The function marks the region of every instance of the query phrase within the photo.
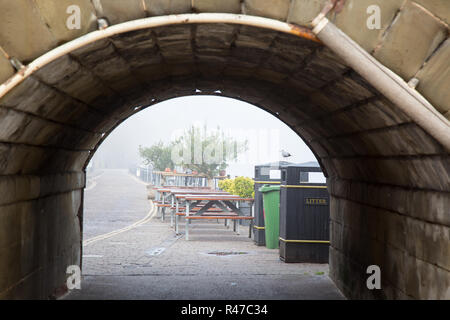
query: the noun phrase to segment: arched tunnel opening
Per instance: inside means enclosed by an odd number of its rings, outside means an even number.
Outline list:
[[[219,96],[219,91],[216,96],[200,95],[171,99],[142,110],[117,127],[98,149],[87,167],[87,180],[84,192],[83,212],[82,277],[81,290],[71,290],[69,295],[63,296],[65,300],[96,299],[166,299],[170,300],[227,299],[308,299],[342,299],[343,297],[328,277],[328,263],[284,263],[280,261],[279,250],[269,249],[256,238],[254,226],[244,222],[237,229],[230,223],[225,227],[222,220],[193,221],[187,238],[183,219],[176,228],[171,217],[172,210],[167,208],[163,219],[161,209],[157,211],[155,194],[158,186],[171,185],[183,187],[197,185],[203,188],[211,182],[206,178],[187,177],[167,175],[162,183],[158,163],[148,164],[139,151],[155,145],[171,146],[178,135],[182,135],[193,126],[205,134],[214,134],[217,127],[230,139],[238,138],[240,143],[247,141],[248,148],[241,152],[237,159],[223,161],[228,164],[225,174],[231,178],[238,176],[255,179],[255,165],[271,163],[274,167],[280,160],[284,163],[304,163],[317,166],[316,158],[298,135],[278,119],[264,111],[245,102]],[[285,159],[281,154],[279,148],[288,150],[293,155]],[[176,174],[184,174],[187,170],[181,166],[175,166]],[[325,177],[318,173],[315,182],[325,183]],[[205,125],[212,129],[204,133]],[[218,188],[219,177],[213,183]],[[321,226],[327,230],[328,221]],[[165,161],[166,166],[170,166],[170,161]]]
[[[0,101],[0,214],[0,298],[44,298],[61,291],[65,284],[67,265],[80,265],[82,203],[86,165],[98,146],[116,126],[140,109],[174,97],[201,93],[212,94],[218,90],[225,96],[246,101],[268,111],[290,126],[311,148],[325,172],[331,200],[330,276],[340,290],[349,298],[448,298],[450,293],[449,260],[450,167],[447,137],[430,129],[425,118],[418,119],[391,96],[375,88],[371,79],[363,77],[330,48],[306,31],[293,35],[273,30],[236,23],[185,23],[108,34],[110,27],[95,41],[74,50],[64,49],[56,59],[34,61],[42,64],[34,69],[20,66],[18,58],[24,63],[31,61],[31,55],[17,53],[10,57],[19,72],[3,83]],[[440,66],[448,51],[448,27],[443,20],[423,10],[421,1],[407,1],[403,5],[390,11],[395,24],[386,21],[385,36],[371,53],[405,79],[414,76],[421,81],[417,89],[433,102],[435,109],[421,112],[439,118],[440,127],[448,126],[445,95],[446,86],[439,82],[434,93],[430,88],[436,80],[435,70]],[[400,48],[392,48],[412,15],[422,17],[427,23],[421,26],[430,32],[420,51],[425,52],[405,69],[392,58],[392,50],[406,61],[407,43]],[[382,271],[382,290],[369,290],[366,285],[368,265],[378,265]],[[1,43],[4,52],[14,52],[18,47]],[[340,21],[340,27],[347,31],[355,28]],[[113,24],[133,19],[122,18],[115,22],[111,18],[106,21]],[[8,76],[13,73],[9,65],[3,69]],[[351,35],[359,41],[364,33]],[[346,6],[341,16],[351,10]],[[373,44],[363,43],[366,50]]]

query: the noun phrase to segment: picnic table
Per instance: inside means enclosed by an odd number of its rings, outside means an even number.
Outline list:
[[[165,209],[170,208],[173,210],[175,206],[175,201],[177,206],[179,205],[176,200],[175,195],[184,194],[195,194],[199,193],[206,194],[229,194],[224,191],[217,191],[209,189],[201,188],[196,189],[194,188],[167,187],[166,187],[161,188],[156,188],[156,190],[160,195],[161,201],[156,201],[156,205],[158,209],[158,214],[164,222],[165,218]],[[173,226],[174,218],[174,213],[171,216],[171,226]]]
[[[185,216],[186,221],[185,234],[186,240],[189,240],[189,225],[192,220],[217,219],[224,219],[226,225],[228,220],[232,220],[234,224],[234,231],[239,233],[239,224],[235,222],[241,220],[250,220],[249,233],[249,237],[251,237],[251,232],[253,223],[253,217],[244,215],[235,203],[239,201],[254,201],[250,198],[242,198],[236,195],[224,194],[187,194],[183,195],[178,195],[178,198],[184,198],[185,202],[185,213],[177,212],[175,224],[176,231],[178,234],[178,216]],[[221,209],[221,212],[210,212],[213,207]],[[199,207],[202,202],[207,202],[203,206]],[[196,208],[197,206],[198,210],[192,210]]]
[[[180,201],[185,201],[185,197],[188,195],[202,194],[213,195],[229,195],[229,193],[224,191],[208,190],[183,190],[175,189],[177,190],[172,190],[172,205],[171,210],[172,208],[171,221],[171,225],[173,228],[174,218],[176,213],[179,212],[180,208]]]
[[[172,206],[168,204],[168,199],[166,199],[170,196],[171,188],[165,187],[162,188],[156,188],[157,195],[156,199],[157,213],[159,215],[164,219],[165,212],[165,208]]]
[[[233,230],[239,234],[239,225],[238,221],[243,220],[250,220],[249,231],[249,237],[251,237],[251,232],[253,224],[253,217],[244,215],[237,205],[238,201],[244,201],[253,202],[253,198],[242,198],[236,195],[232,195],[224,191],[219,191],[202,188],[190,188],[168,187],[164,187],[155,189],[161,194],[162,201],[157,204],[158,208],[162,208],[161,218],[164,222],[165,216],[165,208],[171,208],[171,226],[173,227],[175,221],[175,232],[179,234],[179,217],[184,216],[186,220],[186,240],[189,240],[189,225],[192,220],[197,220],[212,219],[217,220],[221,219],[225,220],[225,224],[227,227],[229,219],[233,221]],[[180,206],[184,202],[184,207]]]

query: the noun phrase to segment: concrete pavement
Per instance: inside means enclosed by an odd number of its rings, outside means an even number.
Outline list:
[[[241,227],[241,235],[236,235],[231,229],[226,229],[222,223],[210,222],[193,222],[190,231],[190,241],[186,241],[183,236],[176,236],[169,222],[161,222],[159,218],[153,217],[150,221],[133,229],[90,244],[84,247],[82,289],[73,291],[64,299],[265,299],[344,299],[328,277],[328,264],[286,264],[279,260],[278,251],[255,246],[249,236],[246,227]],[[123,227],[143,218],[151,208],[146,198],[146,187],[124,171],[107,171],[98,178],[96,186],[86,192],[86,215],[84,221],[87,236],[91,237]],[[179,231],[184,232],[183,225]]]

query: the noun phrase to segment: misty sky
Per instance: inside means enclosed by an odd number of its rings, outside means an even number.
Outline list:
[[[149,146],[161,140],[167,143],[192,125],[202,126],[206,123],[209,129],[215,129],[218,125],[229,135],[241,140],[248,139],[249,150],[235,162],[230,164],[226,172],[232,176],[246,176],[253,177],[255,165],[274,161],[285,160],[281,156],[280,150],[284,149],[293,155],[287,161],[299,163],[316,160],[313,154],[300,138],[290,128],[275,117],[260,108],[244,102],[228,98],[213,96],[188,96],[169,100],[150,107],[131,117],[111,133],[96,153],[93,160],[94,164],[111,168],[126,167],[131,164],[139,164],[140,160],[138,152],[139,145]]]

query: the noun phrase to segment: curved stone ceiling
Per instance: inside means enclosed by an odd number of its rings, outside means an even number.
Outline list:
[[[393,157],[441,154],[445,153],[444,149],[358,75],[337,58],[328,48],[316,42],[272,31],[252,27],[221,24],[204,24],[163,27],[126,33],[96,42],[73,52],[42,68],[0,101],[6,117],[16,120],[14,131],[5,130],[2,140],[35,148],[46,148],[54,151],[52,156],[48,155],[32,163],[32,168],[20,167],[21,172],[33,173],[44,170],[50,173],[67,170],[76,171],[82,169],[89,154],[103,137],[122,120],[144,107],[172,97],[194,94],[199,90],[204,94],[214,94],[218,90],[225,96],[241,99],[260,106],[277,116],[303,137],[318,157],[329,176],[410,186],[416,185],[413,175],[404,175],[402,171],[411,169],[411,163],[401,171],[376,168]],[[448,180],[437,171],[435,176],[420,187],[439,189],[448,187]],[[364,164],[355,165],[361,157],[365,159]],[[398,175],[402,176],[401,181],[393,177]],[[60,155],[69,160],[60,161]]]

